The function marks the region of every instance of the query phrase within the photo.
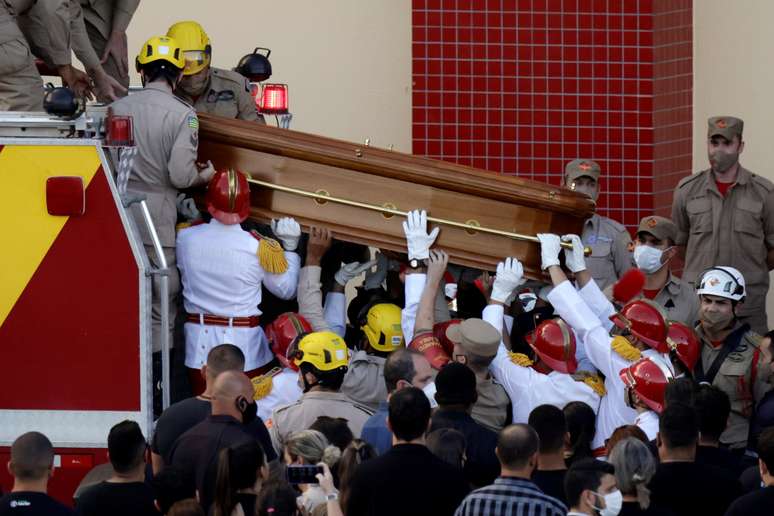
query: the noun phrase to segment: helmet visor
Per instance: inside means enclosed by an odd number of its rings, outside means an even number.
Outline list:
[[[209,52],[198,50],[183,51],[183,55],[185,62],[184,71],[184,75],[192,75],[198,73],[208,65],[210,60]]]

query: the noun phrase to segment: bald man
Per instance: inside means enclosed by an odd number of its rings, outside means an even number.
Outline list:
[[[186,484],[195,486],[199,493],[200,503],[207,513],[213,498],[218,454],[221,449],[238,445],[250,440],[258,440],[267,455],[272,446],[266,427],[262,426],[264,437],[258,438],[246,428],[257,418],[257,408],[253,397],[254,389],[250,380],[244,373],[236,371],[226,371],[217,376],[214,382],[211,399],[212,413],[204,420],[180,436],[173,445],[169,455],[169,463],[184,472]]]
[[[17,438],[13,443],[11,449],[11,457],[7,467],[9,472],[14,478],[12,492],[0,499],[0,515],[12,514],[65,516],[74,514],[71,510],[47,495],[47,486],[49,478],[53,475],[53,466],[54,452],[52,444],[46,436],[38,432],[28,432]]]

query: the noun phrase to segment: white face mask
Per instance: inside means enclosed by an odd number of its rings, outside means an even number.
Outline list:
[[[593,493],[603,498],[605,502],[605,508],[601,509],[597,507],[593,507],[600,513],[600,516],[617,516],[622,508],[623,500],[623,496],[620,490],[616,490],[604,495],[597,493]]]
[[[638,268],[647,274],[652,274],[659,270],[663,265],[661,261],[662,257],[664,251],[647,245],[637,245],[634,250],[633,254],[635,262]]]
[[[430,382],[422,389],[424,393],[428,399],[430,403],[431,409],[435,409],[438,405],[435,399],[436,387],[434,382]]]

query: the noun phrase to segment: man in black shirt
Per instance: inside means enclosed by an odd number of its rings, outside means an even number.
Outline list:
[[[679,515],[701,514],[702,516],[723,515],[733,500],[742,493],[735,476],[710,465],[700,465],[695,462],[696,449],[698,437],[698,425],[695,410],[691,407],[682,403],[673,403],[666,406],[660,417],[657,441],[661,461],[649,486],[651,493],[651,504],[659,509],[670,510]]]
[[[214,383],[212,395],[212,414],[179,437],[173,445],[169,454],[170,464],[183,472],[188,485],[195,485],[198,492],[201,505],[207,511],[212,502],[215,484],[218,453],[221,449],[256,439],[246,426],[257,417],[257,409],[253,397],[254,389],[250,379],[243,373],[229,370],[219,375]]]
[[[765,487],[754,491],[736,500],[730,506],[726,516],[769,516],[774,514],[774,427],[769,427],[760,434],[758,441],[758,465],[763,483]]]
[[[81,516],[96,516],[107,514],[114,516],[154,516],[159,514],[154,505],[154,497],[151,487],[145,483],[147,443],[138,424],[133,421],[124,421],[112,427],[108,436],[108,456],[114,472],[109,479],[86,489],[80,496],[77,503],[77,514]]]
[[[533,409],[528,418],[528,423],[537,433],[539,437],[539,448],[537,468],[533,471],[531,479],[544,493],[559,500],[567,506],[567,502],[564,487],[564,481],[567,470],[564,458],[565,445],[569,442],[569,435],[566,428],[566,422],[563,411],[555,406],[544,404]]]
[[[393,433],[393,446],[383,455],[360,464],[350,486],[347,514],[362,516],[395,515],[399,514],[403,516],[452,515],[469,489],[464,477],[460,471],[433,455],[425,446],[425,434],[429,428],[430,416],[430,404],[422,390],[414,387],[407,387],[393,393],[389,399],[388,425]]]
[[[154,474],[158,473],[169,460],[169,454],[174,443],[181,435],[208,417],[211,413],[211,401],[212,389],[216,378],[222,373],[228,371],[243,371],[245,360],[244,355],[238,347],[230,344],[222,344],[211,349],[207,357],[207,362],[202,368],[202,375],[205,379],[206,389],[201,395],[185,399],[168,407],[158,419],[151,444],[151,454]],[[262,445],[268,462],[276,460],[277,456],[271,442],[270,437],[263,421],[258,417],[246,427]]]
[[[47,486],[49,478],[53,475],[53,462],[54,454],[52,444],[46,436],[38,432],[28,432],[16,439],[12,445],[10,461],[8,465],[10,473],[14,476],[14,483],[11,493],[0,498],[0,516],[70,516],[74,513],[68,508],[47,495]]]
[[[720,446],[719,438],[726,428],[731,409],[730,402],[727,394],[716,386],[704,384],[698,387],[695,397],[695,408],[698,416],[699,434],[699,442],[695,460],[697,464],[707,464],[715,466],[737,476],[741,475],[740,459],[728,449]]]
[[[471,415],[472,408],[477,398],[477,381],[474,372],[466,365],[454,362],[447,365],[438,374],[435,381],[436,389],[435,398],[439,405],[432,417],[430,431],[445,428],[457,429],[465,436],[466,446],[466,459],[463,472],[467,480],[476,488],[491,484],[500,475],[500,464],[495,453],[497,442],[497,434],[475,421]]]

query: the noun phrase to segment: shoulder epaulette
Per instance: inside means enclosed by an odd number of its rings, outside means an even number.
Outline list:
[[[704,172],[700,172],[698,173],[692,174],[683,178],[678,182],[677,189],[681,188],[686,185],[694,181],[703,175]]]
[[[273,274],[281,274],[288,270],[288,264],[282,247],[278,241],[261,235],[255,230],[251,230],[250,233],[259,243],[257,254],[261,265],[266,272]]]
[[[613,351],[626,360],[632,362],[639,360],[641,357],[641,351],[635,347],[623,336],[616,336],[612,338],[611,346]]]
[[[574,380],[584,383],[592,389],[597,395],[601,397],[605,396],[606,392],[604,385],[604,380],[600,376],[585,371],[581,371],[571,375]]]
[[[767,192],[771,192],[774,188],[774,183],[767,179],[763,177],[756,174],[752,174],[752,180],[757,184],[764,188]]]

